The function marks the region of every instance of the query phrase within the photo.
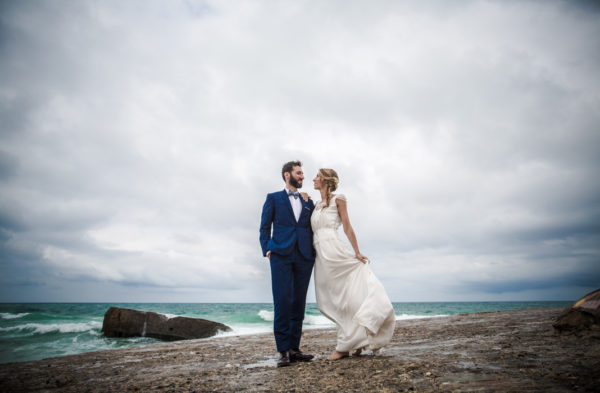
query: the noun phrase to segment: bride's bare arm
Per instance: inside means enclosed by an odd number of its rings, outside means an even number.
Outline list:
[[[366,263],[368,260],[368,258],[360,253],[355,233],[350,222],[347,209],[347,204],[345,200],[339,199],[337,197],[335,201],[338,209],[338,213],[341,219],[343,227],[344,232],[351,244],[351,245],[355,252],[356,256],[361,262]]]

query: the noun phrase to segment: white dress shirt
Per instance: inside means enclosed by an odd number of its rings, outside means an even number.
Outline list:
[[[301,213],[302,207],[301,201],[300,200],[301,196],[297,197],[299,198],[294,198],[294,196],[292,195],[288,195],[294,214],[296,221],[298,221]],[[288,191],[292,191],[285,188],[285,192],[288,193]]]

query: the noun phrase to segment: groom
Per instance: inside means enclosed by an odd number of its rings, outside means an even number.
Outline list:
[[[305,201],[298,192],[302,185],[304,175],[299,161],[293,161],[283,164],[282,175],[285,184],[284,190],[268,194],[263,207],[260,228],[260,241],[263,253],[270,261],[274,310],[274,332],[277,349],[281,354],[277,367],[289,366],[292,361],[310,361],[315,356],[303,353],[299,350],[305,309],[306,296],[315,257],[310,219],[314,206],[312,200]]]

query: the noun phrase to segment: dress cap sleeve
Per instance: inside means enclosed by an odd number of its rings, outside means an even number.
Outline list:
[[[345,195],[343,194],[337,194],[335,197],[338,199],[345,201],[347,201],[347,199]]]

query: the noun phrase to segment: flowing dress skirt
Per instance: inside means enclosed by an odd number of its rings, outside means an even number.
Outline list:
[[[336,228],[315,228],[314,241],[316,256],[314,271],[316,298],[320,312],[337,324],[337,343],[336,350],[340,352],[347,352],[357,349],[368,349],[376,351],[390,342],[394,331],[395,323],[395,316],[393,308],[383,286],[371,271],[369,264],[365,264],[356,258],[353,252],[340,238]]]

